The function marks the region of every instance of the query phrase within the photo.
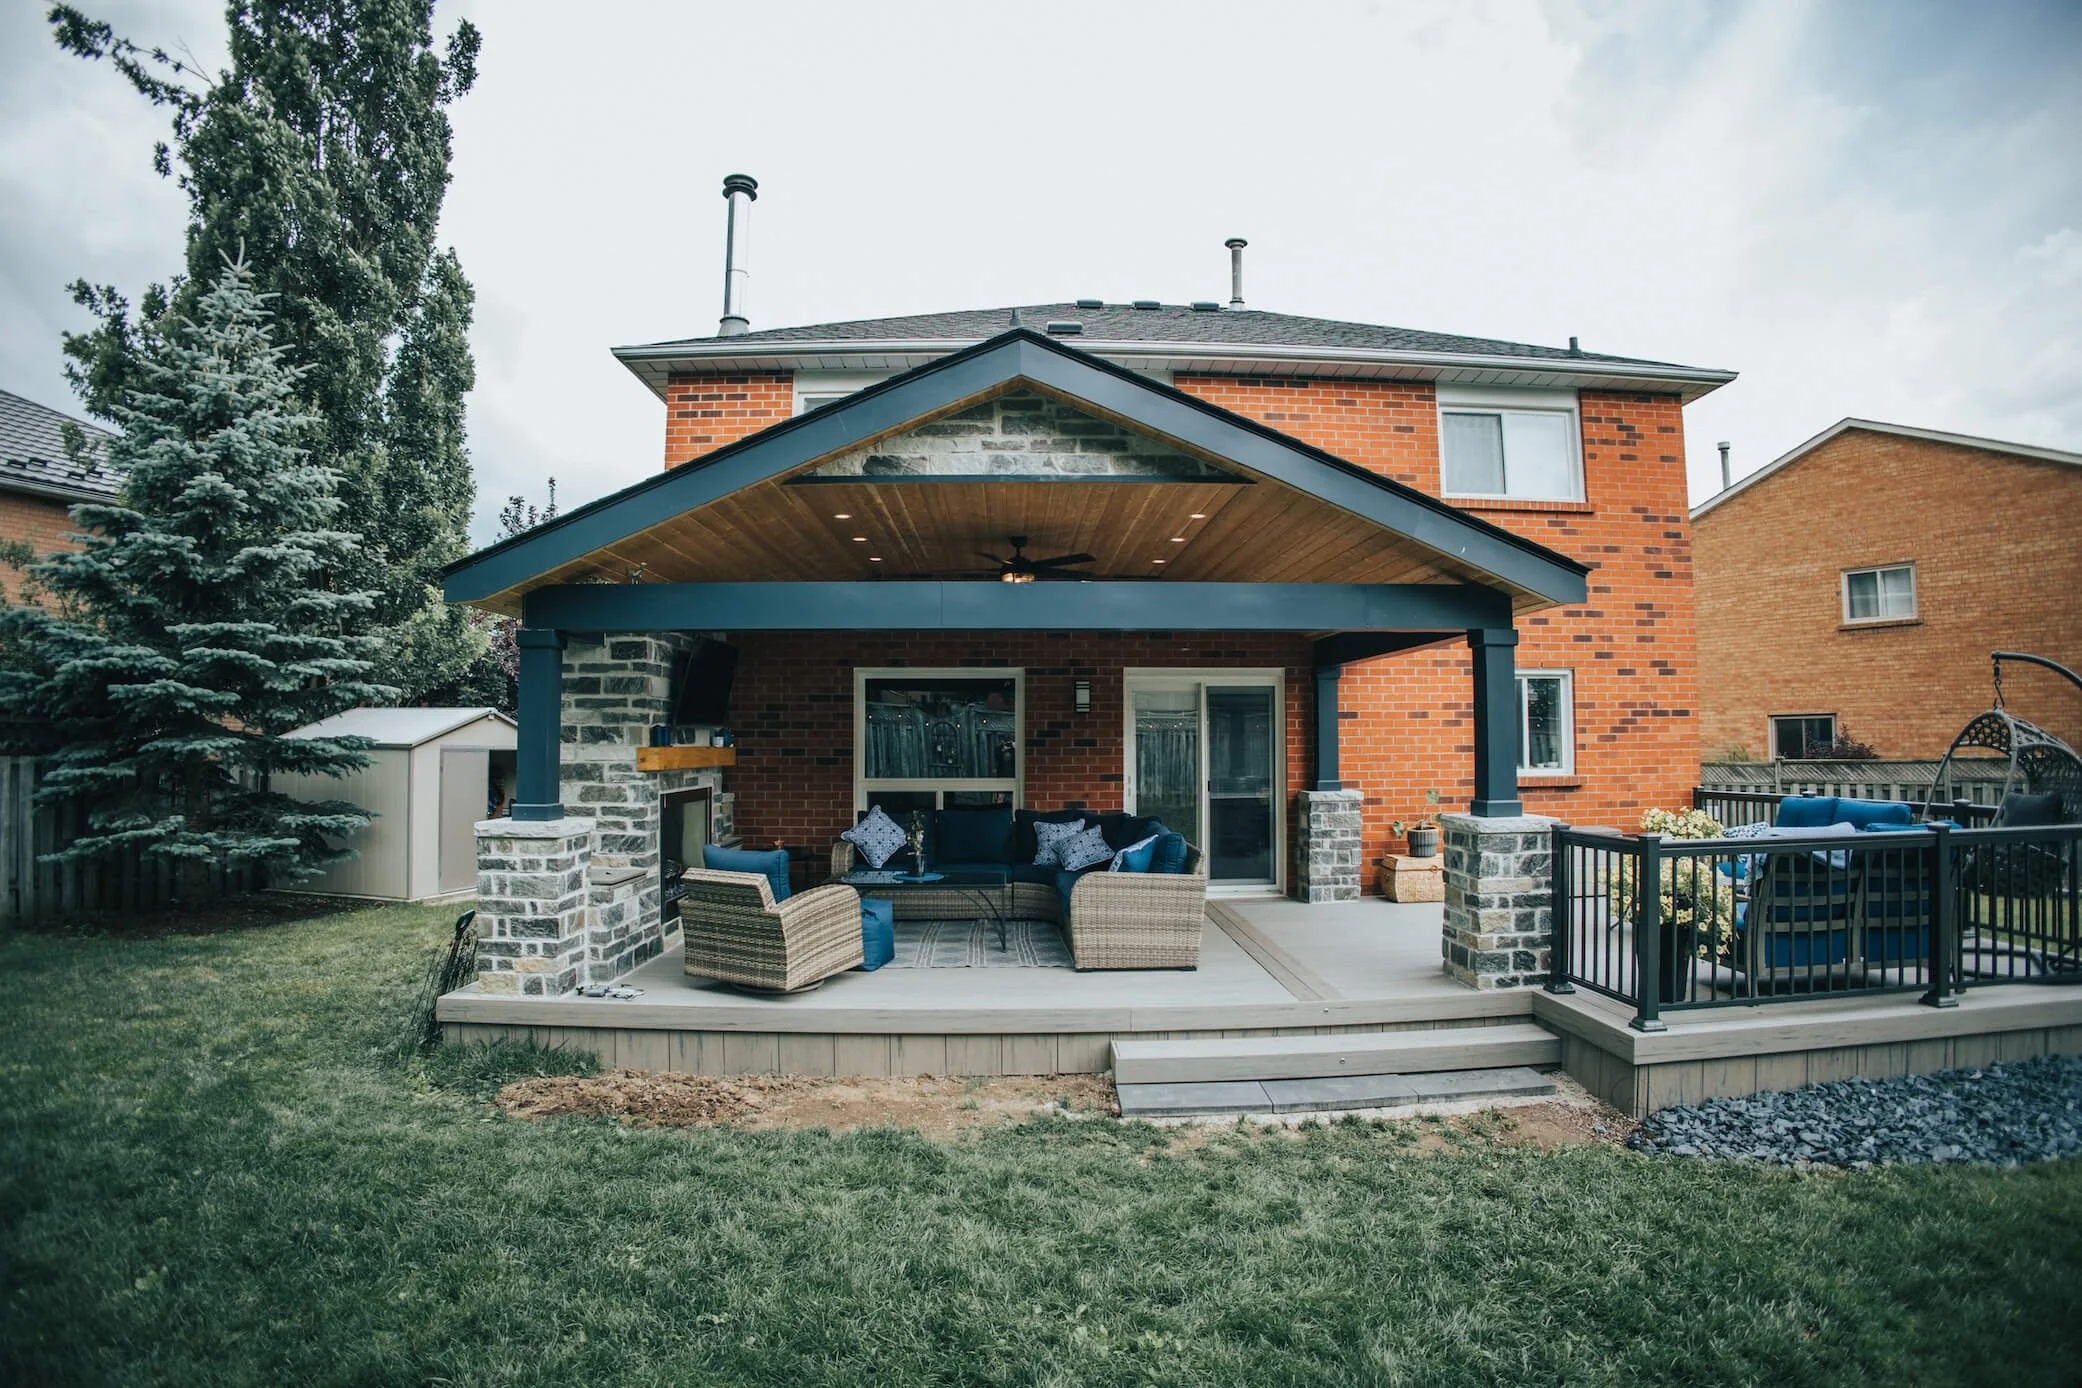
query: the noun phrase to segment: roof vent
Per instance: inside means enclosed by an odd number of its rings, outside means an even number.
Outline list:
[[[719,336],[741,335],[748,330],[749,323],[743,312],[743,291],[750,272],[741,263],[749,237],[749,204],[757,199],[757,181],[745,174],[731,174],[724,179],[722,191],[728,206],[726,229],[726,257],[724,310],[719,325]],[[740,197],[744,203],[741,231]]]
[[[1084,329],[1084,323],[1072,320],[1051,321],[1046,324],[1046,331],[1051,335],[1065,336],[1070,335],[1081,335]]]
[[[1195,312],[1216,312],[1220,310],[1220,305],[1214,301],[1192,301],[1191,310]]]
[[[1075,301],[1076,307],[1083,309],[1100,309],[1104,307],[1104,301],[1099,298],[1081,298]]]
[[[1156,310],[1162,307],[1159,300],[1149,300],[1139,299],[1133,301],[1132,307],[1136,310]]]
[[[1577,336],[1572,335],[1569,339],[1568,355],[1572,357],[1582,357],[1583,353]]]
[[[1248,242],[1242,237],[1233,237],[1224,242],[1231,254],[1232,288],[1232,296],[1228,304],[1231,309],[1240,309],[1244,307],[1242,287],[1242,253]]]

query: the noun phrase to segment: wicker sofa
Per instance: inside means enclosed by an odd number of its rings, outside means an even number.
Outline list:
[[[863,962],[860,898],[852,887],[832,883],[775,902],[770,878],[761,873],[695,869],[683,874],[687,889],[680,902],[685,973],[760,991],[794,992],[811,986]]]
[[[1063,927],[1077,969],[1197,969],[1208,877],[1202,853],[1188,844],[1183,873],[1108,872],[1104,868],[1073,875],[1031,865],[1031,854],[1015,839],[992,865],[1008,867],[1007,897],[1002,908],[1008,917],[1053,922]],[[898,920],[961,918],[975,914],[974,896],[970,891],[911,888],[890,895]],[[840,838],[833,847],[830,873],[837,879],[862,866],[852,842]],[[889,866],[909,865],[907,852]],[[958,866],[940,863],[928,852],[928,866]]]

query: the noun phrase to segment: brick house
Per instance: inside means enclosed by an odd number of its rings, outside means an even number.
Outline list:
[[[1643,808],[1683,804],[1700,760],[1682,408],[1733,373],[1585,352],[1195,304],[1077,302],[742,332],[616,350],[667,408],[662,473],[455,565],[448,597],[524,618],[518,820],[592,816],[600,826],[593,860],[654,870],[669,803],[698,789],[746,844],[827,847],[871,797],[1108,810],[1161,808],[1208,846],[1214,887],[1321,899],[1359,894],[1362,862],[1397,846],[1389,824],[1445,810],[1633,826]],[[939,788],[877,776],[866,731],[884,699],[922,685],[1010,721],[1004,762]],[[729,767],[648,775],[637,764],[648,726],[669,719],[674,671],[696,632],[726,637],[738,652]],[[1310,852],[1311,808],[1327,795],[1357,833],[1360,862]],[[1069,583],[1018,583],[1023,561],[1070,554]]]
[[[69,507],[82,502],[104,502],[114,497],[119,480],[99,461],[111,436],[106,430],[76,420],[11,393],[0,390],[0,541],[25,545],[37,556],[72,547]],[[0,563],[0,594],[12,601],[24,576],[18,567]],[[77,462],[64,446],[67,425],[78,429],[81,453]]]
[[[1699,636],[1700,734],[1709,761],[1738,750],[1746,755],[1796,757],[1845,736],[1867,744],[1882,758],[1934,758],[1990,699],[1989,652],[2012,649],[2082,666],[2082,455],[1848,417],[1692,510]],[[2082,695],[2051,674],[2020,666],[2008,678],[2007,699],[2020,715],[2073,744],[2082,743]]]

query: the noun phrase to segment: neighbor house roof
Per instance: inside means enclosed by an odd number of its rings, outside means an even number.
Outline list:
[[[782,368],[901,369],[990,338],[1016,325],[1066,338],[1084,350],[1141,370],[1289,374],[1305,367],[1312,373],[1502,385],[1579,385],[1676,391],[1690,400],[1734,378],[1734,372],[1547,346],[1209,305],[1115,304],[1087,301],[944,312],[752,331],[733,336],[693,338],[617,348],[614,354],[659,395],[673,371]]]
[[[107,430],[70,417],[9,392],[0,389],[0,488],[68,501],[99,500],[114,497],[121,479],[106,466],[107,445],[114,435]],[[75,462],[66,452],[63,435],[66,424],[78,428],[85,444],[82,462]]]
[[[393,708],[362,707],[348,710],[292,731],[286,736],[306,739],[317,738],[362,737],[383,748],[414,748],[487,718],[515,726],[513,719],[491,707],[450,708],[438,707]]]
[[[1695,520],[1732,497],[1768,479],[1844,433],[1853,430],[1885,434],[1906,438],[2006,454],[2026,459],[2082,466],[2082,454],[2011,442],[1857,418],[1848,416],[1693,508],[1690,515]]]
[[[1286,487],[1406,541],[1470,581],[1489,583],[1536,606],[1583,600],[1586,568],[1577,561],[1392,479],[1387,478],[1056,338],[1023,328],[1007,330],[806,414],[791,417],[735,443],[574,510],[460,560],[446,569],[446,597],[509,611],[532,588],[600,579],[602,569],[629,570],[615,548],[689,512],[753,489],[1022,381]],[[657,554],[657,578],[674,563],[693,562],[667,547]]]

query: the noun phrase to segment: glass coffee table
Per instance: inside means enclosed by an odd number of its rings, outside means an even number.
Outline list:
[[[915,874],[889,870],[857,869],[833,880],[858,889],[862,896],[882,896],[902,894],[915,908],[939,910],[940,905],[912,901],[920,894],[945,893],[948,919],[984,920],[986,915],[963,908],[980,904],[996,928],[1000,951],[1007,948],[1004,900],[1009,880],[1007,869],[1000,867],[978,867]]]

